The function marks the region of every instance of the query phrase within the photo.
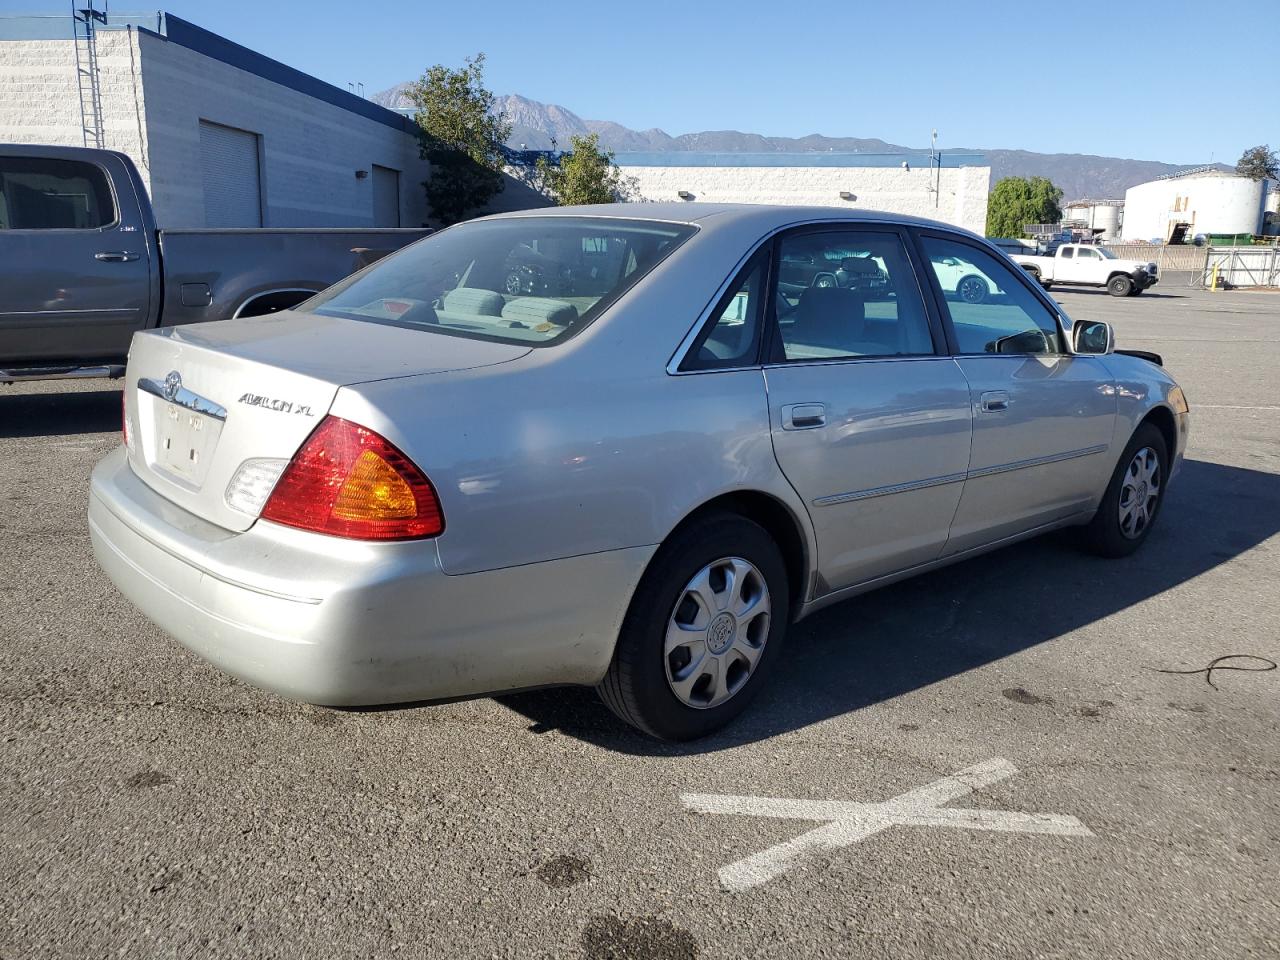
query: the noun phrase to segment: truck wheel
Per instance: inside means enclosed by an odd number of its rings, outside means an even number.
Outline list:
[[[608,673],[597,689],[607,706],[624,721],[659,739],[683,741],[705,736],[725,726],[747,706],[769,675],[783,642],[789,619],[789,587],[782,553],[767,532],[757,524],[737,514],[721,513],[707,516],[674,534],[659,550],[638,587],[621,630]]]
[[[985,301],[989,293],[989,286],[981,277],[970,275],[961,279],[957,286],[957,293],[965,303],[978,304]]]
[[[1133,281],[1130,277],[1123,275],[1117,275],[1108,280],[1107,289],[1111,296],[1122,297],[1129,296],[1134,287]]]

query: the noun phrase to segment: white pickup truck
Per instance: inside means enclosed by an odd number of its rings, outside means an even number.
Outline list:
[[[1011,257],[1048,290],[1053,284],[1105,287],[1110,294],[1117,297],[1137,295],[1158,282],[1157,265],[1153,262],[1145,262],[1118,258],[1107,249],[1087,244],[1061,244],[1053,256],[1032,256],[1015,254]]]

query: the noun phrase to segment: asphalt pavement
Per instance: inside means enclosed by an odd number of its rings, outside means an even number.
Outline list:
[[[1071,315],[1114,322],[1121,345],[1157,351],[1189,395],[1193,416],[1190,454],[1144,550],[1121,562],[1091,558],[1053,535],[828,608],[793,630],[773,682],[745,718],[720,737],[685,746],[660,745],[627,731],[588,690],[556,690],[412,709],[341,713],[287,701],[224,676],[165,636],[122,600],[92,560],[84,516],[90,468],[119,442],[119,384],[101,380],[0,387],[0,957],[566,957],[597,958],[866,957],[1280,957],[1280,671],[1189,673],[1228,653],[1280,658],[1280,294],[1196,291],[1170,282],[1133,299],[1054,291]]]

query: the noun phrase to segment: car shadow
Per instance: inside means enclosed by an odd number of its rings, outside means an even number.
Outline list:
[[[718,751],[802,728],[896,697],[1066,635],[1172,589],[1228,561],[1280,532],[1280,475],[1201,461],[1186,461],[1150,539],[1134,557],[1108,561],[1074,549],[1067,532],[1034,540],[864,595],[821,611],[793,627],[773,678],[745,714],[721,734],[688,744],[661,744],[630,730],[609,712],[590,689],[560,688],[503,696],[498,700],[530,720],[533,732],[555,730],[611,750],[644,755],[683,755]],[[1116,669],[1121,673],[1137,669],[1118,642]]]
[[[121,428],[121,392],[120,388],[74,392],[9,393],[15,388],[0,386],[0,438],[13,438],[119,432]]]

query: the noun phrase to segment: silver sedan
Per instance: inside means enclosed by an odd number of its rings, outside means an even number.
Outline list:
[[[691,739],[721,727],[747,706],[779,659],[788,625],[831,602],[1059,527],[1080,525],[1083,542],[1108,557],[1132,553],[1150,533],[1187,444],[1188,410],[1183,392],[1150,355],[1117,353],[1107,324],[1073,322],[1003,254],[976,236],[933,222],[818,208],[649,204],[530,211],[472,221],[438,233],[356,274],[291,312],[137,334],[128,363],[123,445],[95,468],[88,517],[97,561],[139,609],[189,648],[231,673],[294,698],[336,706],[454,698],[552,684],[594,685],[619,717],[658,738]],[[779,265],[801,261],[837,269],[852,251],[876,261],[887,288],[779,281]],[[991,295],[974,304],[953,296],[934,265],[952,261],[990,278]]]

